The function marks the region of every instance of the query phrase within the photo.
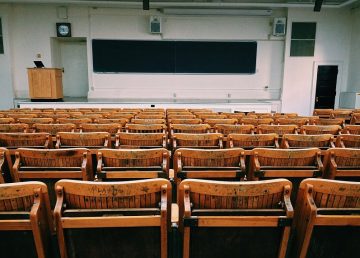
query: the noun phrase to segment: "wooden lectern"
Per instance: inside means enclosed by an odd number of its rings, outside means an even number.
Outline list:
[[[58,68],[28,68],[29,93],[31,99],[50,99],[48,100],[63,99],[62,76],[62,69]]]

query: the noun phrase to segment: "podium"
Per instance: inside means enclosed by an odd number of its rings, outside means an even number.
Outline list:
[[[55,100],[63,98],[62,77],[62,69],[58,68],[28,68],[29,95],[32,100]]]

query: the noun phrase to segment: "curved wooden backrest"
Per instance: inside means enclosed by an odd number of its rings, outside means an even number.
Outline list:
[[[174,133],[172,136],[172,145],[174,149],[178,147],[209,147],[222,148],[222,141],[223,135],[218,133],[193,134],[181,133]]]
[[[80,132],[106,132],[111,134],[115,134],[120,132],[122,127],[121,124],[115,123],[109,123],[103,124],[97,123],[99,124],[92,123],[90,124],[80,124]]]
[[[0,124],[0,132],[20,132],[24,133],[28,132],[29,128],[29,125],[27,124],[21,123],[19,124]]]
[[[228,118],[213,119],[209,119],[209,118],[204,120],[204,123],[206,123],[213,127],[214,126],[218,124],[231,124],[235,125],[238,121],[237,119],[231,118],[230,119]]]
[[[58,118],[57,121],[58,123],[63,124],[70,123],[75,124],[79,129],[80,124],[87,123],[92,123],[92,119],[88,118]]]
[[[324,165],[326,166],[326,178],[333,179],[337,177],[346,178],[344,177],[352,178],[350,177],[356,178],[360,177],[360,149],[342,148],[333,148],[327,150],[324,161]]]
[[[102,165],[110,167],[146,167],[157,166],[161,167],[167,171],[169,170],[170,156],[169,151],[163,148],[158,148],[156,149],[137,149],[133,150],[127,149],[119,149],[115,150],[107,149],[100,149],[97,154],[98,160],[101,158]]]
[[[164,119],[133,119],[132,118],[131,123],[136,124],[166,124],[166,120]]]
[[[360,148],[360,135],[343,134],[343,135],[337,137],[336,142],[336,147],[347,148]]]
[[[325,148],[333,148],[335,147],[334,142],[334,138],[332,134],[322,134],[310,135],[288,134],[284,134],[282,139],[281,148],[286,148],[284,149],[293,148],[306,148],[310,147]]]
[[[341,126],[337,125],[303,125],[301,128],[301,133],[306,134],[312,135],[319,134],[328,134],[337,135],[339,134],[341,130]]]
[[[344,130],[343,128],[343,133],[348,134],[358,134],[359,136],[360,132],[360,125],[345,125]]]
[[[263,124],[273,124],[274,122],[273,118],[260,118],[248,117],[244,117],[238,122],[245,125],[248,124],[250,124],[256,126]]]
[[[165,114],[153,114],[141,113],[139,114],[138,114],[134,117],[137,119],[165,119]]]
[[[195,118],[193,119],[168,119],[168,123],[171,124],[200,124],[202,123],[202,119]]]
[[[271,134],[229,134],[228,136],[227,147],[229,148],[240,147],[245,148],[264,147],[268,147],[279,148],[278,139],[278,135],[273,133]]]
[[[54,136],[59,132],[74,132],[76,125],[74,124],[69,123],[67,124],[39,124],[35,123],[32,128],[36,131],[34,132],[46,132]]]
[[[309,119],[307,118],[278,118],[277,120],[276,118],[276,123],[280,125],[290,125],[288,124],[296,125],[300,127],[303,125],[309,124]]]
[[[39,116],[36,114],[31,114],[16,112],[18,113],[7,113],[7,117],[14,118],[14,119],[25,118],[36,118]]]
[[[318,116],[322,118],[329,118],[333,110],[334,109],[314,109],[313,114],[314,115]]]
[[[30,126],[31,126],[36,123],[47,124],[49,124],[54,123],[54,119],[52,118],[18,118],[17,120],[18,122],[28,124]]]
[[[334,119],[327,118],[329,119],[325,118],[320,118],[316,121],[316,125],[338,125],[343,126],[345,122],[346,121],[342,118],[332,118]]]
[[[7,182],[11,182],[12,164],[12,162],[11,157],[9,151],[5,148],[1,148],[0,146],[0,184]]]
[[[50,134],[46,133],[0,133],[0,146],[10,148],[26,147],[47,148],[51,148],[52,146],[52,142]]]
[[[59,132],[56,136],[56,148],[71,147],[111,147],[111,137],[110,133],[104,132],[89,132],[81,133],[63,132]]]
[[[260,134],[264,134],[275,133],[279,135],[297,133],[298,126],[296,125],[259,125],[257,128],[257,132]]]
[[[125,128],[127,133],[166,133],[167,127],[165,124],[126,124]]]
[[[116,135],[116,141],[115,146],[116,148],[120,148],[124,147],[128,148],[132,146],[133,148],[146,147],[157,147],[166,148],[166,135],[163,133],[119,133],[117,134]]]
[[[9,124],[14,123],[17,121],[13,118],[0,118],[0,124]]]
[[[212,127],[208,124],[170,124],[170,126],[171,134],[178,133],[192,133],[190,134],[199,133],[209,133],[211,128]]]
[[[191,113],[168,113],[167,116],[168,121],[170,119],[193,119],[197,117]]]
[[[124,118],[104,118],[100,119],[97,119],[93,121],[96,123],[103,124],[114,123],[121,124],[123,126],[130,121],[128,120],[130,119]]]
[[[234,134],[253,134],[255,129],[255,126],[253,125],[241,125],[223,124],[216,124],[215,127],[215,131],[218,133],[222,133],[223,135]]]

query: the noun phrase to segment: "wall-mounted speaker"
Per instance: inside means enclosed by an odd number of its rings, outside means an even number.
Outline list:
[[[161,17],[155,16],[150,16],[150,23],[149,21],[150,29],[149,27],[150,33],[155,34],[160,34],[162,33],[161,22]]]
[[[274,18],[273,25],[273,36],[285,36],[286,32],[286,18],[284,17],[280,17],[278,18]]]

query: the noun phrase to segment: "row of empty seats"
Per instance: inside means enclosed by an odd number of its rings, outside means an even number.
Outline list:
[[[0,242],[3,257],[57,257],[57,247],[61,257],[181,257],[280,257],[342,258],[358,256],[360,215],[360,184],[355,182],[336,181],[320,179],[305,179],[300,185],[296,202],[291,202],[292,183],[284,178],[259,182],[226,182],[190,179],[182,182],[179,187],[178,208],[178,227],[171,227],[173,212],[171,208],[171,183],[165,179],[149,179],[135,181],[106,183],[98,182],[84,182],[72,180],[61,180],[56,183],[55,189],[57,198],[56,205],[52,214],[47,186],[40,182],[17,183],[0,185],[0,236],[6,234],[6,241]],[[11,240],[15,240],[18,248],[10,248]],[[51,237],[56,232],[57,244],[51,242]]]

